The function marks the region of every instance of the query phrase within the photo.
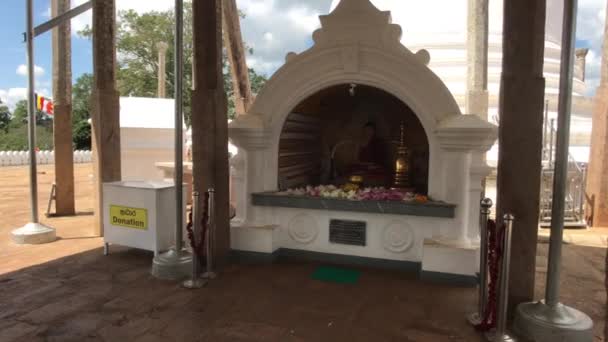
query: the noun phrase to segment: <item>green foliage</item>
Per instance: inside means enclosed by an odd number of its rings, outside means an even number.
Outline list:
[[[86,121],[80,121],[73,125],[73,135],[74,149],[79,150],[91,150],[91,128],[90,124]]]
[[[91,98],[93,83],[93,75],[88,73],[84,73],[77,79],[72,88],[72,121],[74,126],[83,121],[87,121],[90,117],[91,111]]]
[[[93,83],[93,75],[86,73],[80,76],[73,85],[72,92],[72,116],[73,138],[74,148],[77,150],[91,150],[91,128],[88,121],[91,115],[91,99]]]
[[[24,151],[28,149],[28,125],[22,125],[18,127],[12,127],[6,131],[0,131],[0,151]],[[50,127],[38,125],[36,129],[36,136],[37,147],[41,150],[53,150],[53,137],[52,128]]]
[[[27,124],[28,116],[27,101],[25,100],[21,100],[15,105],[15,109],[13,110],[11,122],[11,127],[15,127],[15,128],[23,126],[25,124]]]
[[[158,55],[157,43],[162,42],[167,43],[169,47],[166,57],[166,85],[167,95],[171,97],[174,92],[174,23],[175,19],[173,11],[158,12],[154,11],[142,14],[130,10],[118,12],[117,43],[117,50],[120,55],[117,78],[119,91],[122,96],[154,97],[157,95]],[[187,125],[190,126],[192,83],[193,39],[192,28],[192,5],[188,1],[184,3],[184,62],[183,73],[184,115]],[[225,88],[228,99],[228,109],[229,117],[234,117],[234,104],[232,86],[226,59],[224,58],[224,72]],[[250,78],[253,93],[256,94],[262,87],[267,79],[263,76],[256,74],[254,70],[250,68]],[[92,37],[92,31],[89,27],[78,33],[86,37]]]
[[[12,116],[10,126],[14,128],[17,128],[28,124],[28,104],[27,100],[20,100],[16,105]],[[49,128],[52,126],[52,118],[42,111],[36,110],[36,124]]]
[[[9,127],[11,119],[11,115],[8,107],[5,105],[0,101],[0,130],[3,130],[5,133],[8,132]]]

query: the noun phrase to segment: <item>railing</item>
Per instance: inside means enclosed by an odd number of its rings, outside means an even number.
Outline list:
[[[29,164],[29,151],[0,151],[0,166],[12,166],[25,165]],[[92,162],[92,151],[76,150],[73,154],[74,163],[88,163]],[[37,151],[37,164],[54,164],[54,151]]]
[[[543,157],[541,178],[540,209],[540,218],[541,224],[551,222],[551,215],[553,180],[555,164],[555,138],[557,131],[555,127],[554,119],[548,120],[548,105],[547,103],[545,114],[545,130],[543,138]],[[565,202],[565,222],[570,224],[574,223],[583,225],[585,223],[584,208],[586,197],[585,189],[587,174],[586,164],[577,162],[569,152],[568,154],[568,165],[567,188]]]

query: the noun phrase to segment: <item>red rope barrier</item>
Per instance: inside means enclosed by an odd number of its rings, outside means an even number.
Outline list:
[[[486,306],[486,310],[483,314],[481,323],[475,326],[478,331],[488,331],[496,326],[497,312],[498,284],[501,259],[503,255],[503,250],[505,231],[504,226],[499,227],[494,220],[488,220],[487,228],[488,230],[488,264],[489,272],[488,297],[488,301]]]
[[[205,256],[205,236],[208,228],[207,226],[209,214],[207,205],[209,197],[209,193],[205,191],[204,202],[205,203],[202,217],[201,228],[201,234],[200,243],[196,245],[196,241],[194,236],[192,212],[189,213],[188,218],[188,223],[186,227],[188,234],[190,245],[194,253],[196,253],[199,258],[199,260],[203,260]]]

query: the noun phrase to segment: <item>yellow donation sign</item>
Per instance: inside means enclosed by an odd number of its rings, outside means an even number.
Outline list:
[[[120,226],[128,228],[143,230],[148,230],[147,209],[139,208],[134,208],[114,205],[110,205],[110,224],[116,226]]]

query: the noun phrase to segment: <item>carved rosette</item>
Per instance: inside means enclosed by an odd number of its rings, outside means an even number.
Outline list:
[[[288,225],[288,232],[290,237],[295,241],[302,244],[308,244],[314,241],[317,236],[319,231],[318,226],[314,217],[308,214],[301,213],[292,218]]]
[[[384,230],[383,237],[383,247],[388,251],[396,253],[401,253],[405,252],[411,248],[414,242],[415,237],[413,232],[410,226],[406,223],[402,221],[393,221],[386,226]]]

